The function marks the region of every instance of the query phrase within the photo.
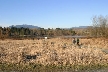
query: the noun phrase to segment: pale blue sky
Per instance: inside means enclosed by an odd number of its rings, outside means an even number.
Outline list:
[[[0,0],[0,26],[6,27],[11,25],[15,25],[28,24],[37,26],[45,28],[56,28],[58,27],[63,28],[67,28],[79,26],[87,26],[92,25],[92,17],[95,15],[101,15],[105,16],[108,15],[108,0]]]

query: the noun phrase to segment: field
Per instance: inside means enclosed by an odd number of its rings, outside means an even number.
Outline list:
[[[81,65],[85,66],[90,65],[108,65],[108,40],[103,38],[91,38],[87,39],[87,38],[80,39],[80,45],[74,44],[72,42],[72,38],[54,38],[50,39],[41,39],[27,40],[14,40],[8,39],[4,40],[0,40],[0,64],[19,64],[23,65],[32,64],[40,64],[44,66],[52,65],[55,66],[68,66]]]

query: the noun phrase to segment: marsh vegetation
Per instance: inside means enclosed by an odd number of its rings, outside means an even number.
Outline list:
[[[53,39],[48,39],[46,40],[42,39],[38,40],[38,39],[31,40],[25,39],[27,40],[12,40],[8,39],[4,40],[0,40],[0,70],[5,70],[5,68],[11,70],[16,70],[14,69],[23,70],[21,69],[30,70],[36,70],[38,68],[39,70],[44,69],[56,69],[56,67],[59,71],[59,69],[76,70],[83,70],[97,68],[97,69],[104,68],[108,67],[108,54],[107,52],[108,48],[108,44],[107,46],[108,40],[106,39],[100,38],[94,39],[96,38],[84,39],[80,39],[80,46],[77,45],[72,43],[72,39],[70,38],[51,38]]]

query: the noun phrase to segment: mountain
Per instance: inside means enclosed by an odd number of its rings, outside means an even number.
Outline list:
[[[12,28],[10,27],[22,28],[20,27],[27,28],[31,28],[29,29],[36,28],[41,28],[41,27],[30,25],[25,24],[21,25],[13,25],[8,27]]]
[[[71,28],[78,29],[84,29],[89,27],[93,27],[91,26],[81,26],[77,27],[73,27]]]

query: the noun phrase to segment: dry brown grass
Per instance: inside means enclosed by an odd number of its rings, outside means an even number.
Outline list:
[[[80,39],[80,41],[81,47],[72,44],[72,39],[65,39],[59,38],[56,38],[52,39],[47,39],[46,42],[43,38],[43,40],[39,39],[41,40],[0,40],[0,62],[15,63],[36,63],[46,65],[54,64],[57,65],[81,65],[98,64],[108,64],[108,54],[107,54],[101,50],[104,49],[108,49],[108,41],[104,39]],[[36,55],[36,59],[26,59],[25,56],[28,55]]]

